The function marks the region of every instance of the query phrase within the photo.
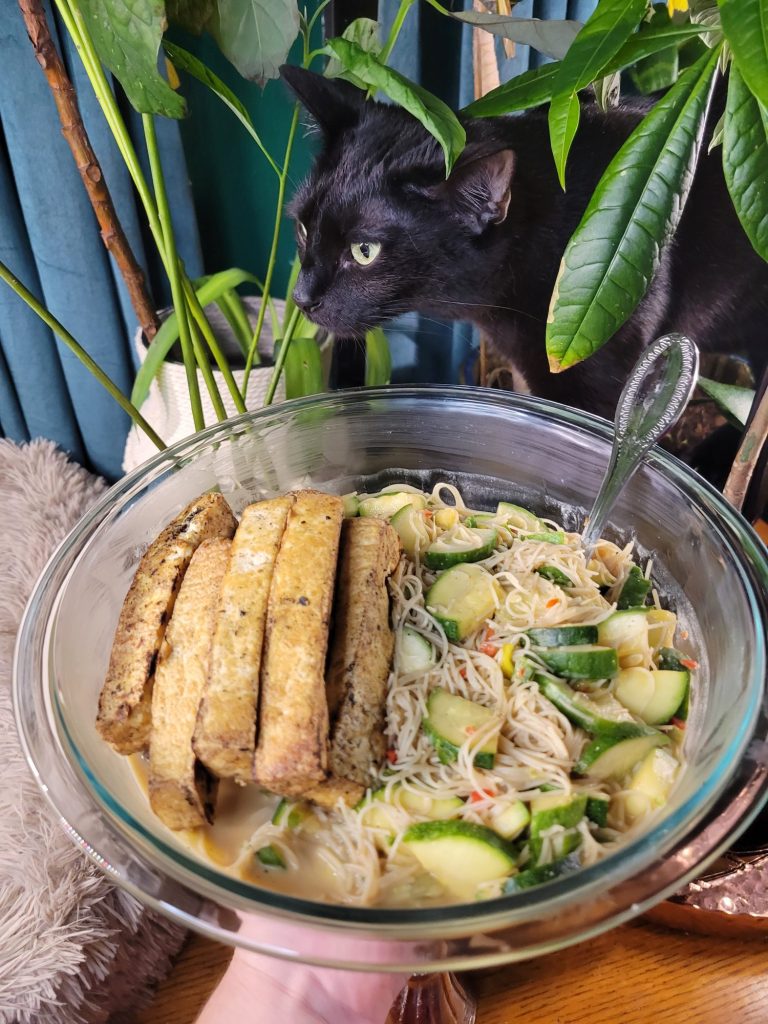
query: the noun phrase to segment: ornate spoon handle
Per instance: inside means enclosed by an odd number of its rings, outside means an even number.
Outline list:
[[[395,1000],[386,1019],[386,1024],[475,1024],[477,1007],[475,998],[466,990],[455,974],[451,973],[413,974]]]
[[[584,546],[590,550],[599,538],[613,505],[644,455],[679,418],[693,393],[698,377],[699,354],[695,344],[682,334],[669,334],[657,340],[644,351],[630,375],[619,397],[615,419],[615,434],[609,465],[583,533]]]

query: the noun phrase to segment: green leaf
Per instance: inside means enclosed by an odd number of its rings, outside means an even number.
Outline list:
[[[147,397],[151,383],[157,374],[168,353],[179,337],[178,320],[174,310],[163,323],[148,348],[146,358],[139,369],[132,389],[131,402],[139,409]],[[261,283],[253,274],[238,268],[232,268],[207,277],[195,290],[198,300],[203,308],[210,303],[216,301],[221,295],[245,282],[253,283],[261,289]]]
[[[365,376],[365,387],[377,386],[389,384],[391,379],[391,355],[388,340],[382,328],[376,328],[367,332],[365,337],[366,351]]]
[[[723,140],[723,167],[728,188],[739,219],[754,248],[764,260],[768,260],[768,112],[752,94],[740,73],[737,65],[732,65],[730,73]]]
[[[233,289],[229,289],[221,294],[216,301],[218,308],[227,321],[242,352],[246,358],[249,349],[253,331],[248,316],[246,308],[239,294]]]
[[[512,16],[473,11],[449,12],[453,18],[478,27],[497,36],[530,46],[548,56],[556,59],[563,58],[582,27],[582,22],[571,20],[555,20],[525,19]]]
[[[565,169],[569,151],[579,123],[580,111],[578,92],[602,74],[611,59],[616,55],[638,25],[646,10],[647,0],[599,0],[597,7],[578,34],[561,63],[554,85],[549,115],[550,140],[561,186],[565,189]]]
[[[79,7],[99,57],[121,84],[130,103],[139,112],[177,118],[185,116],[186,107],[183,97],[174,91],[158,71],[157,62],[162,35],[167,25],[164,0],[80,0]]]
[[[593,87],[597,104],[600,109],[605,112],[617,106],[619,102],[621,93],[621,77],[619,72],[615,72],[598,79],[593,83]]]
[[[276,173],[280,172],[263,143],[246,108],[232,90],[213,72],[194,55],[186,50],[166,40],[163,44],[166,53],[175,66],[187,72],[213,92],[236,116],[268,159]]]
[[[726,115],[724,111],[718,120],[713,130],[708,146],[708,155],[715,149],[723,144]]]
[[[280,65],[286,61],[290,49],[299,32],[299,15],[296,0],[218,0],[218,18],[211,30],[223,53],[245,78],[262,82],[267,79],[278,77]]]
[[[327,41],[327,48],[341,63],[346,70],[351,72],[368,87],[380,90],[419,120],[430,133],[437,139],[444,151],[447,176],[464,147],[466,140],[465,130],[452,110],[434,95],[378,61],[375,56],[354,43],[339,37]]]
[[[674,43],[668,47],[660,50],[655,54],[640,61],[630,71],[631,80],[637,89],[644,94],[648,94],[669,88],[677,79],[679,72],[678,46]],[[656,26],[669,26],[673,24],[671,17],[665,4],[656,4],[653,9],[653,14],[649,24]]]
[[[755,398],[755,391],[751,389],[723,383],[703,377],[698,377],[698,385],[717,405],[730,421],[740,428],[745,426]]]
[[[768,107],[768,0],[718,0],[722,27],[732,50],[735,61],[748,87],[764,107]]]
[[[533,108],[549,101],[561,64],[554,62],[517,76],[464,108],[463,113],[474,117],[497,116],[516,111]],[[608,75],[634,64],[638,61],[668,47],[671,42],[681,42],[699,36],[704,29],[686,24],[643,28],[627,41],[616,56],[603,70],[603,75]]]
[[[301,262],[297,253],[293,259],[286,288],[284,322],[287,324],[295,305],[293,298],[293,293],[301,268]]]
[[[195,35],[199,35],[209,27],[216,15],[217,11],[216,0],[166,0],[166,10],[168,19],[171,24],[176,25]]]
[[[378,57],[382,47],[379,36],[379,27],[378,22],[368,18],[360,17],[351,22],[343,32],[341,37],[358,45],[361,49]],[[349,81],[361,88],[365,88],[365,84],[353,74],[347,71],[336,57],[331,57],[328,62],[324,71],[324,76],[332,78],[339,77]]]
[[[657,268],[661,250],[675,230],[687,198],[700,145],[719,51],[714,49],[681,75],[677,84],[646,115],[606,169],[565,252],[551,302],[546,341],[551,371],[559,372],[592,355],[625,323],[646,291]]]
[[[321,355],[317,342],[311,338],[294,336],[287,351],[284,369],[284,376],[287,399],[302,397],[320,393],[324,390],[324,384]],[[279,348],[278,343],[275,354]]]

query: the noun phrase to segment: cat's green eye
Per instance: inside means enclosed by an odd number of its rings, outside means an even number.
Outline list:
[[[350,248],[353,259],[362,266],[370,265],[377,257],[381,250],[381,244],[376,242],[363,242],[359,243],[353,243]]]

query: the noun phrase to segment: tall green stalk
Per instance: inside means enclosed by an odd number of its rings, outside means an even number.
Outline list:
[[[283,338],[281,341],[278,354],[265,397],[264,406],[268,406],[272,404],[278,383],[283,370],[288,351],[297,325],[302,313],[297,306],[293,311],[286,326]]]
[[[190,281],[185,277],[183,283],[186,300],[193,320],[203,337],[214,358],[228,388],[236,409],[240,414],[247,411],[246,407],[226,358],[193,288]]]
[[[196,369],[196,358],[187,316],[187,311],[173,229],[158,149],[153,115],[143,114],[142,120],[154,187],[161,230],[161,243],[159,247],[164,254],[171,286],[173,303],[177,313],[180,340],[193,418],[196,432],[205,428]],[[215,409],[217,395],[218,403],[222,403],[214,380],[212,389],[206,379]],[[203,353],[203,363],[208,362]]]
[[[5,264],[0,261],[0,278],[8,284],[11,288],[62,341],[107,391],[110,395],[135,423],[161,451],[168,447],[138,410],[123,394],[118,387],[69,332],[39,301],[8,268]]]
[[[409,11],[415,0],[401,0],[399,7],[394,19],[387,39],[382,49],[377,58],[380,63],[385,64],[387,61],[394,47],[405,19]]]

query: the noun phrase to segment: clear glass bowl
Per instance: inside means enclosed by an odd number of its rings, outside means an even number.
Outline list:
[[[768,577],[765,549],[745,521],[710,486],[664,452],[655,451],[634,477],[614,512],[612,529],[618,538],[636,537],[640,549],[654,554],[654,573],[682,615],[702,664],[687,739],[688,767],[669,804],[647,833],[598,865],[524,893],[475,904],[425,909],[367,909],[311,902],[242,883],[198,859],[154,818],[127,762],[100,740],[94,726],[96,704],[121,603],[144,546],[173,515],[202,492],[218,486],[238,512],[250,501],[309,484],[332,491],[371,490],[397,479],[428,486],[438,479],[455,480],[475,505],[502,496],[564,519],[576,529],[597,491],[609,454],[611,427],[594,417],[539,400],[471,388],[413,388],[350,392],[293,402],[223,423],[160,454],[111,489],[71,533],[51,558],[28,605],[17,644],[14,687],[18,722],[28,759],[45,793],[75,841],[120,885],[182,923],[224,941],[277,956],[349,968],[427,970],[490,965],[547,952],[625,921],[671,893],[717,856],[760,810],[766,789],[765,649]]]

